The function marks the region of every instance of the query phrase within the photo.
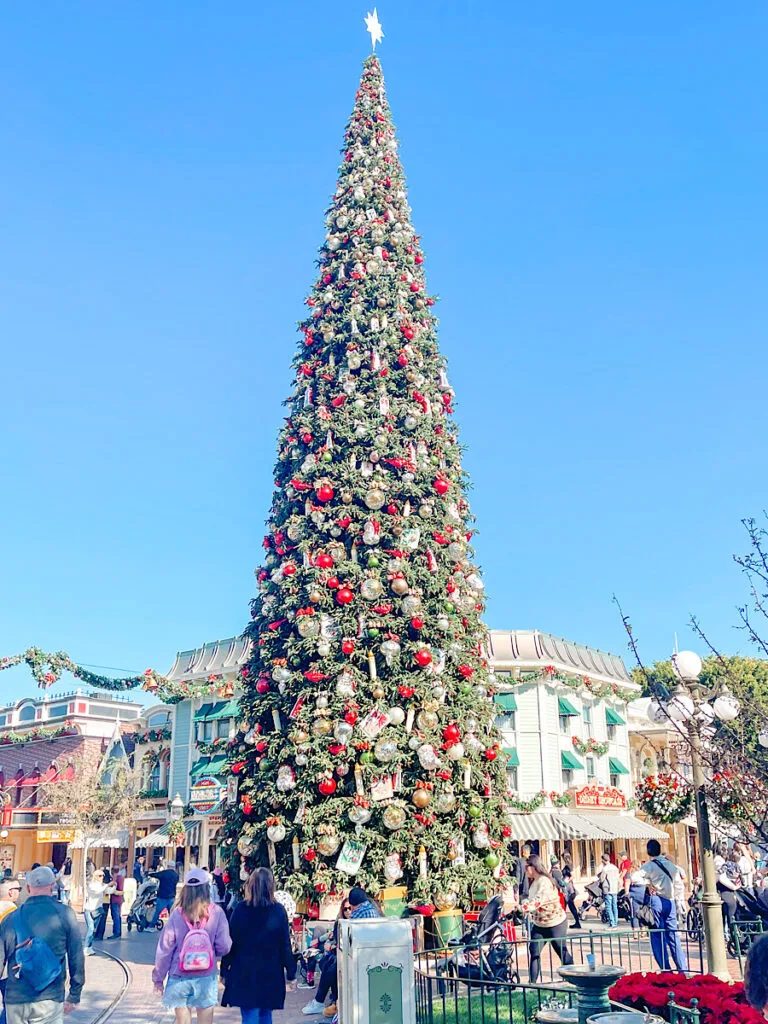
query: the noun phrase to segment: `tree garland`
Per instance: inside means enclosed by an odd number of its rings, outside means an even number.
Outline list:
[[[572,743],[577,752],[581,755],[593,755],[601,757],[608,753],[609,745],[607,742],[600,742],[591,737],[585,741],[576,736],[572,736]]]
[[[139,687],[148,692],[156,695],[162,703],[175,704],[189,698],[205,697],[212,695],[231,696],[234,691],[232,682],[222,683],[222,675],[211,675],[204,681],[171,680],[152,669],[147,669],[140,675],[117,678],[101,675],[78,665],[63,651],[49,653],[32,646],[20,654],[0,659],[0,671],[25,663],[39,687],[46,689],[58,682],[64,672],[68,672],[90,687],[116,692],[122,692]]]
[[[154,742],[172,739],[172,731],[170,727],[165,727],[158,729],[151,729],[144,733],[135,733],[133,737],[136,745],[141,745]]]
[[[541,790],[528,800],[522,800],[515,798],[506,798],[505,802],[508,808],[518,813],[526,814],[533,813],[541,807],[548,797],[554,807],[561,808],[570,805],[571,801],[570,795],[566,793],[559,793],[556,791],[549,791]]]
[[[541,673],[535,672],[528,674],[521,674],[515,681],[514,685],[519,685],[540,682],[557,682],[575,691],[586,689],[590,695],[599,699],[612,699],[627,703],[637,699],[640,691],[631,690],[614,683],[601,683],[594,681],[587,675],[579,676],[573,676],[556,669],[554,665],[546,665]]]

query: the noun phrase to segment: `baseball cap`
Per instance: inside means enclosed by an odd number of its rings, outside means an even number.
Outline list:
[[[190,886],[207,885],[211,882],[208,874],[204,869],[198,868],[192,868],[187,874],[184,881],[184,884]]]
[[[31,888],[40,888],[54,885],[56,881],[54,872],[48,866],[40,866],[31,870],[26,873],[26,883]]]

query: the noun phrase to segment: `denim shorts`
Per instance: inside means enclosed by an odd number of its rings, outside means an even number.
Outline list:
[[[167,1009],[187,1007],[202,1009],[218,1005],[218,979],[217,974],[200,977],[168,977],[163,997],[163,1006]]]

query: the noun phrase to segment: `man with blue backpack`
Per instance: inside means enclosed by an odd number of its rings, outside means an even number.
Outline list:
[[[64,1015],[77,1007],[85,979],[83,945],[76,916],[70,908],[52,897],[57,882],[54,873],[48,867],[40,866],[28,872],[26,878],[29,896],[21,907],[4,918],[0,926],[0,977],[7,968],[7,980],[5,992],[5,1009],[7,1024],[61,1024]],[[65,993],[67,967],[69,975],[69,993]]]

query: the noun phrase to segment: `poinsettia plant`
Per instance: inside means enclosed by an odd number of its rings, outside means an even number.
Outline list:
[[[712,975],[694,976],[689,977],[682,973],[666,972],[647,974],[643,972],[625,975],[611,988],[609,995],[611,999],[622,1004],[663,1014],[668,1009],[670,993],[674,995],[675,1005],[689,1008],[696,999],[705,1024],[764,1024],[764,1017],[747,1005],[743,984],[739,982],[724,982]]]
[[[692,789],[685,779],[672,773],[661,773],[656,775],[647,776],[636,788],[637,807],[649,817],[661,823],[670,824],[679,822],[691,812],[693,797]]]

